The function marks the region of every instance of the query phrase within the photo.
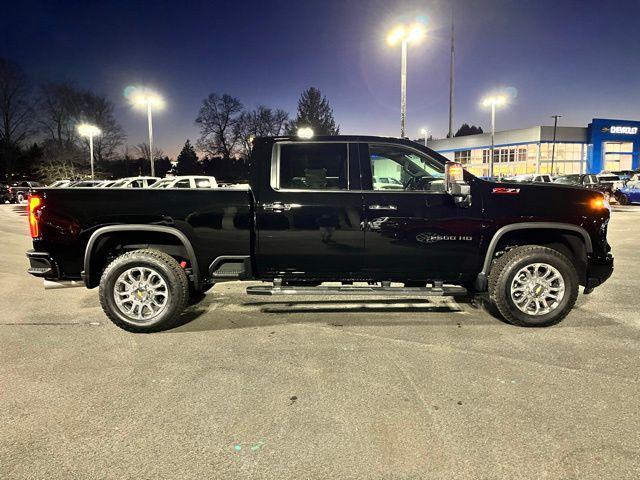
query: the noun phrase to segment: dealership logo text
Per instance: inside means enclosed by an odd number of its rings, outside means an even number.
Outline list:
[[[610,129],[610,133],[615,134],[623,134],[634,135],[638,133],[638,127],[622,126],[611,126]]]

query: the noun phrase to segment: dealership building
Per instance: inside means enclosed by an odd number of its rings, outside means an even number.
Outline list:
[[[551,173],[555,175],[578,173],[599,173],[604,170],[611,171],[639,169],[640,135],[640,121],[604,119],[595,118],[587,127],[557,127],[554,153],[554,126],[541,126],[496,132],[494,139],[494,176],[540,173]],[[481,134],[428,141],[428,146],[448,158],[461,163],[472,173],[479,176],[488,176],[491,145],[491,133]]]

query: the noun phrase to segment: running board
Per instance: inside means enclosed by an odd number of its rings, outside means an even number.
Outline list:
[[[321,285],[316,287],[294,286],[253,286],[247,287],[246,293],[253,295],[372,295],[391,296],[395,295],[402,296],[414,295],[419,296],[454,296],[467,295],[468,293],[464,287],[454,286],[428,287],[398,287],[376,286],[354,286],[350,285],[342,286],[325,286]]]

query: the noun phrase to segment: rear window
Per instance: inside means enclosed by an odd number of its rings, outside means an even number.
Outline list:
[[[347,190],[347,177],[348,147],[347,143],[297,143],[280,145],[279,166],[279,173],[276,188],[287,189],[320,190]]]

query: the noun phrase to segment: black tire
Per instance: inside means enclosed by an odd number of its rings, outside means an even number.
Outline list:
[[[490,272],[488,289],[491,302],[508,322],[518,326],[529,327],[545,327],[559,323],[572,309],[577,299],[579,283],[577,272],[571,260],[556,250],[545,247],[532,245],[513,248],[494,261]],[[562,298],[554,308],[546,314],[534,315],[526,313],[518,308],[511,296],[511,286],[517,273],[523,268],[534,263],[543,263],[555,268],[560,274],[564,283],[564,294]]]
[[[109,319],[117,326],[130,332],[139,333],[150,333],[169,329],[178,325],[181,313],[187,305],[189,300],[189,281],[185,272],[174,258],[167,254],[157,250],[146,249],[124,253],[111,262],[104,271],[100,280],[99,293],[100,302],[103,310]],[[117,280],[123,273],[134,267],[142,267],[151,269],[165,282],[168,295],[165,306],[162,311],[150,320],[143,323],[139,320],[127,315],[117,306],[114,296],[114,291]]]
[[[25,197],[23,193],[21,192],[19,192],[16,197],[16,201],[18,204],[22,204],[26,202]]]
[[[622,205],[629,205],[630,202],[628,197],[624,194],[621,194],[618,199],[619,203]]]

